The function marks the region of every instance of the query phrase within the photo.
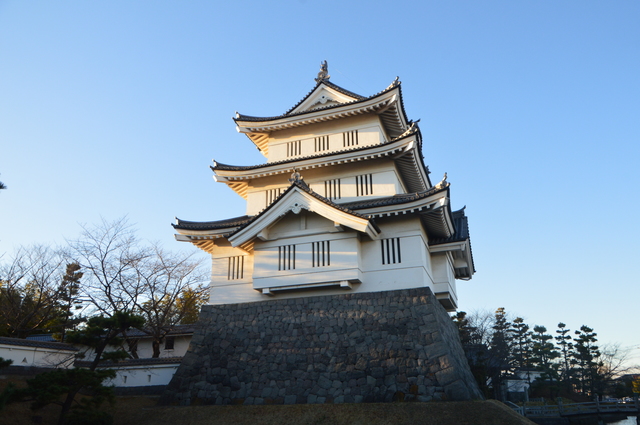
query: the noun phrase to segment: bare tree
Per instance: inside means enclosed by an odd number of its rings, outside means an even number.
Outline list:
[[[136,236],[133,227],[123,218],[112,222],[102,219],[101,223],[91,226],[82,226],[82,232],[80,238],[69,242],[71,255],[74,261],[80,265],[84,273],[84,281],[82,287],[82,293],[99,313],[110,317],[117,312],[132,312],[143,296],[143,289],[139,271],[140,265],[152,255],[152,250],[142,246]]]
[[[63,315],[59,301],[61,287],[60,283],[63,275],[64,258],[57,251],[45,246],[20,247],[7,263],[0,264],[0,328],[0,332],[12,337],[24,338],[30,334],[45,331]]]
[[[111,316],[117,312],[129,312],[145,317],[145,325],[141,330],[153,338],[154,358],[160,355],[160,345],[177,324],[184,323],[185,318],[192,317],[194,308],[199,308],[206,298],[205,275],[202,270],[200,261],[196,260],[193,254],[178,254],[165,251],[156,245],[145,244],[137,238],[131,226],[125,218],[112,222],[103,221],[95,227],[84,227],[81,237],[71,243],[74,259],[82,266],[84,273],[83,293],[101,314]]]
[[[193,259],[194,254],[178,254],[166,252],[157,246],[153,246],[153,256],[141,263],[139,270],[139,279],[142,284],[145,297],[145,301],[136,305],[136,313],[141,315],[145,318],[146,324],[144,331],[152,337],[153,357],[160,357],[160,345],[168,333],[172,331],[175,326],[181,323],[205,302],[207,297],[207,287],[203,284],[205,277],[201,267],[201,262]]]
[[[629,364],[630,348],[623,348],[617,343],[607,344],[600,347],[600,355],[597,365],[597,371],[599,388],[597,388],[599,394],[604,394],[607,385],[616,378],[625,374],[630,373],[638,369],[638,365]]]

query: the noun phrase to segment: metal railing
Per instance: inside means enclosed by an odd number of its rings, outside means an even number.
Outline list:
[[[632,402],[603,402],[596,400],[593,402],[564,404],[562,400],[558,400],[558,405],[547,405],[519,406],[510,402],[505,403],[511,408],[524,416],[530,417],[553,417],[585,415],[601,413],[606,414],[628,413],[636,416],[640,411],[640,404],[637,398]]]

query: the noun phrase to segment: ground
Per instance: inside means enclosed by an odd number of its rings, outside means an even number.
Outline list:
[[[217,425],[292,425],[308,424],[319,425],[413,425],[427,424],[434,425],[534,425],[531,421],[519,415],[501,403],[494,401],[415,403],[369,404],[301,405],[260,406],[203,406],[181,407],[156,407],[157,398],[149,397],[118,397],[117,404],[111,409],[114,414],[116,425],[202,425],[215,423]],[[37,412],[31,412],[26,405],[12,405],[0,414],[0,425],[37,424],[46,425],[55,423],[57,409],[53,407]]]

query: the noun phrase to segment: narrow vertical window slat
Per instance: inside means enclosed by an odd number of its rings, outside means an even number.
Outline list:
[[[392,259],[393,263],[396,263],[396,254],[395,243],[395,239],[394,241],[392,238],[391,243]]]
[[[390,257],[389,240],[388,238],[385,242],[386,242],[387,258],[387,264],[391,264]]]

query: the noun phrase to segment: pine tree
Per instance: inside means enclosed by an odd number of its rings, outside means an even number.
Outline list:
[[[561,369],[560,378],[562,382],[570,384],[572,377],[572,372],[571,361],[574,353],[572,339],[570,335],[571,330],[565,326],[567,325],[561,322],[556,326],[558,327],[557,334],[555,338],[556,342],[560,349],[560,355]]]
[[[491,347],[489,351],[489,356],[488,367],[494,393],[494,397],[499,400],[505,400],[506,396],[502,390],[503,383],[505,378],[512,370],[512,361],[511,344],[512,338],[509,331],[511,327],[511,323],[507,319],[505,309],[501,307],[496,310],[494,317],[493,332],[491,340]]]
[[[510,331],[513,342],[513,362],[515,367],[528,372],[531,367],[531,355],[532,343],[531,336],[532,334],[528,325],[524,323],[524,319],[517,317],[513,322],[512,327]]]
[[[67,330],[73,330],[80,323],[85,320],[81,317],[74,317],[74,309],[81,308],[82,302],[79,292],[80,290],[80,280],[83,275],[80,265],[76,263],[72,263],[66,265],[66,272],[63,278],[59,289],[60,297],[59,301],[63,312],[62,317],[58,326],[61,342],[65,341]]]
[[[599,347],[594,344],[598,341],[596,337],[598,335],[590,327],[583,325],[580,329],[574,332],[577,337],[574,338],[574,351],[573,356],[578,367],[576,372],[581,392],[586,395],[592,395],[596,385],[598,362],[600,355]]]
[[[536,366],[542,373],[541,380],[547,380],[549,384],[557,381],[558,375],[557,371],[558,367],[554,360],[560,356],[560,354],[552,342],[553,336],[547,333],[547,327],[536,325],[532,336],[533,343],[532,352],[533,361]]]

